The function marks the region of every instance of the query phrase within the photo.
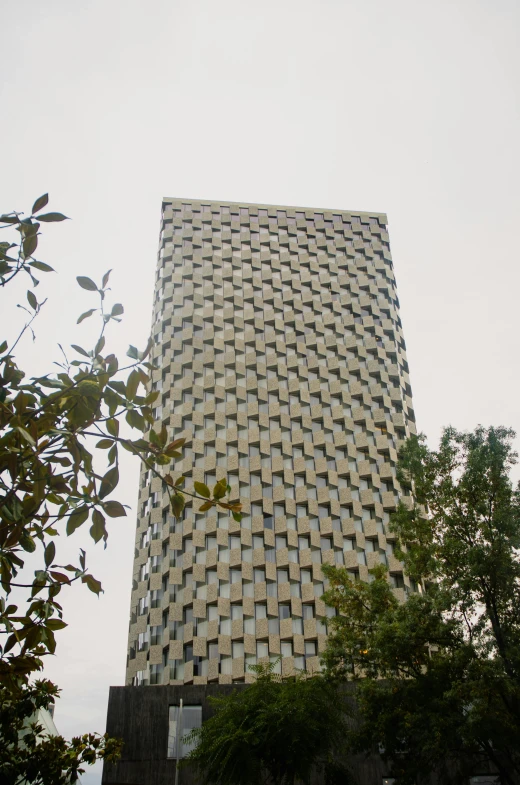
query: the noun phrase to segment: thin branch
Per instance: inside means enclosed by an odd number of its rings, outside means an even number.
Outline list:
[[[39,314],[43,306],[47,301],[47,297],[45,300],[38,304],[38,310],[34,314],[30,320],[25,325],[21,331],[12,347],[9,350],[9,354],[13,354],[12,353],[24,334],[27,329],[30,329],[31,324],[36,318]]]
[[[86,574],[86,569],[82,573],[73,578],[66,581],[55,581],[51,580],[47,583],[41,584],[32,583],[34,584],[21,584],[9,582],[9,586],[12,586],[26,588],[42,588],[49,587],[55,585],[68,585],[82,577]]]

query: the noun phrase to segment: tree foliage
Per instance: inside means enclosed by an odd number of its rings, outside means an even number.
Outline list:
[[[98,299],[96,304],[78,318],[78,324],[95,315],[99,320],[99,331],[91,349],[73,343],[67,351],[60,346],[62,358],[56,371],[32,379],[17,365],[14,352],[19,340],[30,330],[46,301],[39,301],[36,294],[37,274],[53,272],[51,267],[33,256],[38,248],[40,223],[65,221],[63,213],[40,213],[49,201],[46,194],[35,201],[29,218],[17,212],[0,216],[0,228],[17,234],[0,245],[0,287],[4,292],[8,283],[26,275],[30,282],[23,308],[28,314],[27,322],[13,345],[0,341],[0,686],[14,695],[27,688],[29,674],[42,668],[42,656],[56,652],[55,633],[66,626],[59,597],[63,588],[80,581],[96,594],[101,592],[101,583],[87,570],[85,551],[80,550],[78,564],[60,563],[58,536],[71,535],[80,527],[87,526],[94,543],[107,542],[109,520],[126,516],[126,506],[112,496],[119,483],[119,449],[126,450],[144,462],[154,477],[159,477],[168,491],[173,515],[181,515],[187,494],[197,500],[201,511],[220,506],[240,520],[240,504],[224,500],[230,489],[224,478],[211,489],[198,482],[191,491],[184,488],[184,476],[175,475],[175,461],[181,457],[185,438],[177,438],[154,421],[154,404],[160,393],[152,389],[151,376],[157,368],[151,357],[151,341],[143,351],[131,346],[123,363],[107,347],[109,327],[120,321],[124,310],[120,302],[108,306],[110,270],[98,284],[85,275],[77,278],[78,285]],[[32,578],[26,570],[35,567]]]
[[[120,756],[121,743],[104,735],[90,733],[74,738],[69,742],[59,735],[48,735],[39,715],[40,709],[49,709],[60,691],[49,680],[39,680],[17,692],[0,684],[0,785],[25,785],[29,783],[36,785],[68,785],[84,772],[84,766],[93,763],[97,758],[112,762]]]
[[[353,736],[354,747],[365,750],[379,743],[402,783],[411,783],[435,769],[449,782],[458,782],[490,765],[500,772],[503,783],[520,783],[520,601],[520,496],[510,480],[510,469],[517,460],[510,443],[515,434],[505,428],[478,428],[472,433],[460,433],[449,427],[444,431],[438,451],[428,450],[423,437],[409,439],[400,455],[399,480],[413,496],[412,505],[401,503],[391,522],[407,574],[421,585],[421,592],[409,594],[406,603],[399,603],[388,583],[384,566],[371,570],[371,583],[352,582],[344,569],[323,567],[331,586],[324,599],[341,613],[334,618],[324,661],[330,674],[358,682],[359,725]]]
[[[216,712],[201,727],[192,731],[187,738],[198,743],[186,760],[195,766],[203,783],[225,785],[292,785],[296,782],[309,784],[312,772],[323,771],[327,783],[350,782],[348,771],[341,762],[341,752],[345,737],[345,716],[342,702],[332,683],[320,676],[308,677],[305,673],[289,678],[282,678],[273,673],[273,664],[254,666],[257,678],[253,683],[235,691],[228,696],[209,698]]]

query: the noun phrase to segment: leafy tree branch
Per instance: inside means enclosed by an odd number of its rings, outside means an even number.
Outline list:
[[[18,366],[14,352],[47,300],[39,302],[34,289],[40,283],[35,274],[53,272],[52,266],[35,258],[42,224],[67,220],[63,214],[55,212],[41,213],[48,203],[47,193],[35,201],[28,218],[17,211],[0,216],[0,228],[14,236],[0,243],[0,288],[3,292],[17,276],[28,275],[29,287],[23,307],[30,317],[12,345],[0,340],[0,636],[0,687],[7,701],[39,701],[41,688],[49,700],[55,696],[37,682],[31,686],[30,675],[42,668],[44,657],[56,651],[55,633],[67,627],[59,597],[63,588],[79,582],[99,596],[102,584],[87,570],[86,551],[80,550],[78,564],[62,564],[59,555],[59,535],[70,536],[87,524],[94,544],[108,541],[108,521],[127,516],[126,507],[114,497],[119,481],[119,449],[123,449],[138,457],[163,484],[174,515],[180,516],[188,496],[199,503],[201,512],[219,505],[240,521],[240,503],[225,501],[230,489],[224,478],[211,490],[201,483],[184,490],[184,476],[173,479],[174,463],[181,458],[186,439],[176,437],[154,419],[154,404],[160,392],[152,390],[152,375],[159,367],[151,359],[152,341],[141,351],[131,345],[126,356],[131,360],[122,362],[107,347],[111,329],[125,313],[121,303],[108,304],[110,269],[97,284],[88,276],[77,277],[78,286],[98,297],[98,305],[79,315],[78,324],[93,317],[99,320],[99,331],[90,349],[72,343],[73,360],[60,343],[62,361],[54,363],[59,370],[33,378]],[[89,735],[60,747],[64,773],[70,756],[72,782],[77,773],[77,764],[118,750],[112,741]],[[38,730],[29,724],[35,762],[47,747],[57,753],[59,744],[38,740]],[[28,589],[28,596],[22,600],[10,601],[13,590]],[[57,780],[28,778],[26,769],[20,769],[18,779],[45,783]],[[34,577],[30,584],[19,574],[35,564]],[[16,744],[10,749],[14,760]]]

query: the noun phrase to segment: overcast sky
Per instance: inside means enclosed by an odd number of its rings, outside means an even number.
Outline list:
[[[37,343],[26,342],[19,353],[27,372],[47,372],[59,356],[56,343],[89,343],[90,326],[74,327],[77,315],[95,303],[75,284],[76,274],[98,278],[110,267],[115,298],[126,306],[125,322],[112,332],[116,351],[145,343],[149,329],[162,196],[270,203],[387,212],[418,426],[434,446],[444,424],[468,429],[480,424],[506,424],[520,431],[518,349],[519,307],[519,5],[517,0],[363,0],[191,1],[163,0],[48,0],[44,3],[20,0],[2,7],[1,154],[0,211],[29,209],[35,197],[48,190],[52,207],[72,217],[70,222],[45,227],[40,256],[60,273],[42,278],[39,297],[50,297],[37,326]],[[64,690],[54,720],[64,736],[104,727],[109,685],[124,684],[135,518],[112,522],[108,549],[89,547],[91,567],[107,589],[99,600],[82,588],[69,590],[65,608],[70,627],[59,635],[58,651],[46,671]],[[1,331],[12,337],[19,317],[14,290],[1,296]],[[136,508],[138,466],[127,459],[118,498]],[[72,556],[85,541],[81,534],[59,547]],[[83,777],[85,785],[100,783],[100,768]]]

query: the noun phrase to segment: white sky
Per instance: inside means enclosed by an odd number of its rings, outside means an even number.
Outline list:
[[[73,221],[46,227],[39,257],[58,269],[59,276],[42,276],[39,298],[50,297],[37,326],[37,343],[26,342],[20,354],[28,373],[46,372],[59,356],[56,343],[88,343],[90,324],[74,328],[78,313],[94,305],[92,296],[78,289],[73,278],[82,273],[98,279],[110,267],[115,298],[125,304],[126,320],[113,331],[116,351],[145,343],[150,323],[161,200],[162,196],[258,202],[387,212],[418,425],[434,446],[444,424],[469,429],[479,423],[509,425],[520,431],[518,351],[519,125],[519,4],[514,0],[392,0],[285,0],[271,1],[84,0],[17,1],[1,8],[3,54],[0,211],[28,209],[39,194],[50,191],[52,209],[64,211]],[[64,690],[54,719],[64,735],[104,729],[108,686],[124,683],[135,513],[112,524],[108,549],[89,547],[91,567],[107,589],[100,600],[81,588],[69,591],[65,606],[70,627],[59,635],[57,654],[46,671]],[[118,498],[135,508],[138,466],[127,460]],[[14,335],[15,292],[2,294],[1,331]],[[87,540],[81,535],[60,546],[72,554]],[[84,777],[85,785],[100,783],[100,768]]]

